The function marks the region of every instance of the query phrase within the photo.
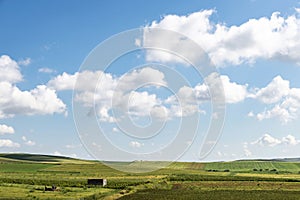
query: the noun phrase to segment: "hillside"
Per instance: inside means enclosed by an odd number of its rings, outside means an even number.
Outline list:
[[[15,153],[3,153],[1,154],[0,155],[0,161],[4,162],[24,162],[43,163],[85,163],[90,162],[90,161],[78,159],[62,156],[46,155],[39,154],[35,154]]]
[[[0,154],[0,199],[95,199],[116,199],[120,198],[137,199],[142,199],[146,196],[150,199],[165,199],[166,195],[169,199],[198,199],[200,195],[204,199],[222,199],[224,195],[230,196],[235,195],[235,199],[239,199],[242,194],[244,199],[253,199],[253,195],[257,195],[256,199],[272,197],[274,199],[295,199],[294,197],[300,195],[300,162],[286,162],[286,159],[272,160],[263,160],[220,162],[201,163],[197,162],[173,162],[168,166],[156,171],[144,173],[127,173],[112,169],[100,162],[76,159],[60,156],[29,154],[22,154]],[[141,167],[153,166],[164,162],[142,161],[136,161],[132,162],[113,162],[117,165],[127,166],[134,170],[138,171]],[[107,185],[104,187],[97,187],[88,185],[88,179],[107,179]],[[49,190],[53,185],[59,188],[54,192]]]
[[[284,162],[300,162],[300,158],[275,158],[271,159],[246,159],[236,160],[239,161],[269,161]]]
[[[271,170],[277,172],[279,171],[284,172],[291,172],[296,173],[300,172],[300,158],[282,158],[278,159],[271,159],[241,160],[226,162],[210,162],[206,163],[194,162],[173,162],[163,170],[183,171],[192,170],[209,171],[213,172],[220,171],[240,172],[263,171],[267,171]],[[90,167],[94,168],[101,165],[102,169],[103,164],[94,161],[77,159],[63,156],[44,155],[36,154],[24,154],[18,153],[8,154],[2,153],[0,156],[0,163],[11,162],[23,163],[46,164],[50,164],[51,166],[57,164],[85,164],[85,167],[91,168]],[[133,161],[135,162],[114,162],[118,165],[127,166],[131,168],[140,168],[140,162],[143,162],[145,165],[145,161]],[[150,166],[159,162],[147,161],[148,165]]]

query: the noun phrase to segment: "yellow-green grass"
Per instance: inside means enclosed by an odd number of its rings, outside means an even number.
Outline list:
[[[287,174],[288,173],[280,174],[271,174],[265,173],[261,174],[255,173],[236,173],[235,176],[246,177],[255,177],[266,178],[281,179],[298,180],[300,183],[300,174],[289,173]]]
[[[269,191],[269,197],[281,197],[285,193],[288,197],[294,197],[297,193],[299,196],[300,184],[299,163],[295,162],[261,161],[242,161],[211,163],[181,162],[175,162],[162,169],[152,172],[135,174],[135,173],[120,172],[96,161],[88,161],[62,157],[24,154],[16,154],[10,155],[2,154],[0,157],[0,197],[8,199],[16,198],[31,199],[35,198],[40,199],[99,199],[103,198],[112,199],[128,196],[134,199],[138,198],[142,194],[155,198],[159,195],[176,199],[179,194],[189,195],[190,199],[196,198],[199,195],[204,195],[203,199],[210,196],[213,199],[220,198],[221,194],[227,195],[231,192],[232,196],[243,195],[242,191],[246,191],[247,195],[255,195],[259,193],[265,198]],[[91,187],[87,186],[87,178],[107,178],[108,184],[105,188]],[[163,162],[154,162],[136,161],[131,163],[115,162],[114,164],[127,166],[135,168],[141,167],[141,162],[150,166],[156,165]],[[53,192],[43,191],[44,186],[51,187],[53,184],[59,187],[59,191]],[[156,191],[154,196],[148,193]],[[256,169],[259,171],[252,171]]]
[[[138,200],[142,199],[145,200],[153,200],[151,199],[160,200],[165,200],[169,199],[176,200],[187,200],[185,199],[194,200],[192,199],[213,200],[217,199],[220,200],[241,200],[239,199],[248,200],[264,199],[271,200],[276,200],[280,199],[289,200],[295,200],[299,199],[300,193],[299,191],[283,191],[277,190],[273,191],[267,190],[268,191],[262,190],[257,191],[255,190],[250,190],[246,191],[240,190],[194,190],[176,190],[154,189],[145,189],[147,190],[142,190],[132,194],[121,197],[120,200]]]
[[[216,170],[221,171],[228,170],[236,172],[241,172],[262,171],[276,171],[298,173],[300,170],[300,163],[285,162],[267,161],[234,161],[232,162],[220,162],[206,163],[204,169],[207,170]]]
[[[13,184],[1,184],[0,187],[0,195],[1,193],[0,199],[82,199],[82,198],[91,196],[94,194],[101,194],[104,196],[112,194],[115,190],[106,188],[85,188],[63,187],[58,187],[56,191],[44,191],[44,186],[40,185]]]

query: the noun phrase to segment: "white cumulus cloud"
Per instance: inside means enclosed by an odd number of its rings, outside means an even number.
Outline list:
[[[48,74],[52,73],[55,73],[56,71],[56,70],[45,67],[38,69],[38,72],[45,73],[50,73]]]
[[[3,82],[14,83],[18,82],[22,80],[22,75],[19,69],[19,67],[16,61],[12,60],[9,56],[5,55],[2,55],[0,58],[0,81]]]
[[[270,106],[262,112],[255,114],[251,111],[248,116],[256,117],[259,120],[277,118],[284,124],[296,119],[299,117],[300,103],[300,88],[290,88],[290,84],[288,80],[284,80],[281,76],[276,76],[265,88],[257,89],[256,93],[251,95],[251,98],[254,98]]]
[[[147,116],[151,115],[162,119],[170,119],[173,117],[183,117],[192,115],[196,113],[206,113],[198,107],[203,103],[210,101],[212,92],[214,93],[214,100],[218,102],[223,102],[229,104],[233,104],[241,102],[248,98],[256,100],[268,106],[264,111],[256,112],[252,111],[248,113],[248,117],[254,117],[259,120],[271,119],[276,118],[285,123],[298,118],[300,106],[300,88],[290,88],[290,84],[288,80],[284,80],[281,76],[277,76],[266,86],[262,88],[249,88],[248,83],[241,84],[231,80],[227,75],[222,75],[217,78],[215,72],[205,78],[203,83],[199,83],[193,87],[183,86],[173,95],[171,95],[165,99],[161,99],[158,95],[149,93],[148,91],[137,91],[136,89],[143,87],[147,88],[147,84],[155,83],[158,87],[167,85],[164,74],[159,70],[149,67],[145,67],[140,69],[136,69],[118,77],[111,74],[100,71],[89,71],[77,72],[73,74],[62,73],[48,82],[47,87],[57,90],[71,90],[75,87],[76,94],[75,100],[82,103],[86,106],[91,108],[95,105],[96,111],[101,121],[106,122],[116,122],[116,119],[112,115],[112,107],[122,110],[122,112],[139,117]],[[75,86],[77,80],[79,84]],[[221,81],[222,85],[217,82]]]
[[[135,148],[142,148],[140,147],[144,146],[144,144],[136,141],[131,141],[129,144],[130,147]]]
[[[258,90],[254,97],[255,98],[263,102],[263,103],[270,104],[275,103],[281,100],[282,98],[283,97],[288,95],[289,93],[290,88],[288,80],[283,80],[281,76],[276,76],[267,86]]]
[[[31,65],[31,59],[29,58],[24,59],[19,61],[18,62],[19,65],[28,66],[30,63]]]
[[[300,140],[298,140],[294,137],[296,136],[288,135],[280,139],[274,137],[269,134],[265,134],[257,140],[251,143],[253,145],[258,144],[262,146],[266,146],[273,147],[279,145],[296,145],[300,143]]]
[[[39,85],[35,88],[29,91],[23,91],[18,88],[15,83],[22,81],[22,75],[20,72],[19,67],[16,61],[12,60],[9,56],[4,55],[0,57],[0,118],[5,118],[12,117],[18,114],[27,115],[32,115],[41,114],[41,115],[57,113],[63,113],[66,109],[66,105],[58,97],[55,90],[51,89],[44,85]]]
[[[12,117],[18,114],[25,115],[41,115],[58,113],[62,113],[66,111],[66,106],[57,96],[56,91],[48,88],[44,85],[40,85],[33,89],[29,91],[22,91],[17,87],[7,82],[0,82],[0,118]]]
[[[13,140],[5,139],[0,139],[0,147],[7,147],[16,148],[20,147],[20,144],[12,141]]]
[[[158,21],[154,21],[145,27],[160,28],[176,31],[190,38],[198,43],[208,54],[212,60],[217,66],[234,65],[238,65],[242,63],[252,63],[259,59],[276,59],[287,60],[300,65],[300,19],[297,13],[285,17],[281,16],[279,12],[275,12],[269,17],[263,17],[256,19],[251,19],[239,25],[228,26],[224,23],[217,23],[212,21],[210,17],[215,13],[215,10],[204,10],[185,15],[166,15]],[[171,40],[163,34],[157,34],[152,36],[145,37],[143,43],[149,45],[149,43],[154,45],[168,41],[168,45],[176,52],[181,52],[182,46],[176,45],[181,38]],[[167,53],[163,53],[155,51],[148,51],[146,56],[147,60],[165,62],[179,62],[178,58]],[[194,51],[188,51],[193,55]]]
[[[36,143],[34,141],[30,140],[27,139],[26,136],[22,136],[22,140],[24,141],[26,145],[30,146],[34,146]]]
[[[0,135],[8,134],[12,134],[16,132],[15,131],[13,127],[5,125],[6,124],[0,124]]]
[[[292,145],[296,145],[300,143],[300,140],[298,140],[294,137],[296,136],[289,135],[287,136],[282,138],[282,142],[283,144]]]
[[[228,76],[226,76],[222,75],[221,78],[223,84],[225,97],[227,103],[237,103],[242,101],[248,96],[248,92],[247,89],[248,85],[241,85],[235,82],[232,82]]]
[[[250,150],[248,146],[248,143],[244,143],[243,146],[244,155],[247,157],[248,157],[252,156],[252,152]]]
[[[166,85],[164,78],[164,74],[158,70],[148,67],[133,70],[119,77],[115,77],[111,74],[100,71],[87,71],[77,72],[74,74],[70,74],[64,73],[56,77],[48,82],[47,87],[59,90],[71,90],[75,89],[76,93],[75,98],[76,102],[81,102],[85,106],[93,108],[95,102],[95,107],[100,120],[104,122],[116,122],[115,118],[111,116],[112,102],[114,103],[114,106],[131,115],[142,116],[148,115],[151,112],[157,110],[160,106],[161,102],[155,94],[150,94],[147,92],[140,92],[135,90],[141,87],[146,86],[148,84],[154,84],[158,87],[161,85]]]
[[[217,94],[215,98],[216,101],[223,101],[229,104],[237,103],[242,101],[248,97],[247,83],[244,85],[231,81],[229,77],[225,75],[220,76],[220,80],[222,81],[223,88],[216,87],[218,86],[216,77],[212,74],[207,77],[205,81],[211,85],[211,89],[205,83],[201,84],[197,84],[194,88],[184,86],[180,88],[176,95],[170,96],[166,101],[166,103],[173,104],[172,108],[176,116],[187,116],[192,114],[196,112],[201,112],[198,106],[203,103],[211,100],[210,92]],[[224,93],[224,96],[219,95]]]
[[[264,135],[254,142],[251,144],[258,144],[262,146],[270,146],[272,147],[277,145],[281,143],[281,141],[279,139],[275,138],[268,134],[264,134]]]

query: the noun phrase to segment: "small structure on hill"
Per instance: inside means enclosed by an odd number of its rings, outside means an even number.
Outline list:
[[[51,188],[49,188],[46,186],[45,185],[44,191],[56,191],[57,189],[58,188],[54,185],[53,184]]]
[[[107,179],[88,179],[87,183],[88,185],[101,186],[102,187],[107,185]]]

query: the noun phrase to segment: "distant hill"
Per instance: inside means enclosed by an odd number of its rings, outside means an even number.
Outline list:
[[[77,159],[64,156],[45,155],[39,154],[16,153],[0,153],[0,161],[21,162],[29,162],[54,163],[76,163],[81,164],[79,163],[85,164],[94,162],[96,161],[85,160],[81,159]],[[245,159],[233,161],[231,162],[291,162],[295,163],[300,162],[300,158],[277,158],[273,159]],[[177,168],[194,168],[198,164],[196,163],[201,164],[201,167],[197,166],[196,168],[203,168],[203,163],[205,166],[205,163],[193,162],[176,162],[172,164],[168,167]],[[128,164],[133,165],[139,165],[139,163],[137,162],[128,162]],[[155,163],[155,161],[149,161],[149,165],[151,162]],[[221,162],[213,162],[216,163],[223,163]]]
[[[206,171],[211,173],[218,172],[234,172],[241,173],[245,172],[272,173],[289,173],[300,174],[300,158],[281,158],[277,159],[260,159],[219,162],[174,162],[166,166],[164,161],[144,161],[122,162],[110,162],[110,166],[117,169],[125,169],[133,172],[147,170],[152,167],[157,168],[161,164],[162,170],[184,173],[191,170],[194,171]],[[61,156],[33,154],[24,154],[20,153],[6,154],[0,154],[0,171],[20,170],[19,171],[30,169],[46,171],[51,168],[51,171],[63,171],[69,170],[73,172],[78,172],[77,167],[94,170],[97,169],[101,169],[105,171],[111,171],[112,169],[108,167],[103,163],[97,161],[87,160],[83,160]],[[71,169],[67,168],[71,166]]]
[[[277,161],[288,162],[300,162],[300,158],[282,158],[280,159],[273,159],[273,161]]]
[[[90,162],[88,161],[82,160],[68,157],[62,156],[46,155],[36,154],[32,154],[14,153],[4,153],[0,154],[0,160],[5,161],[12,161],[33,162],[52,163],[62,163],[60,162],[69,163],[75,163],[73,162],[79,163]]]
[[[266,161],[281,162],[300,162],[300,158],[276,158],[272,159],[246,159],[236,160],[239,161]]]

